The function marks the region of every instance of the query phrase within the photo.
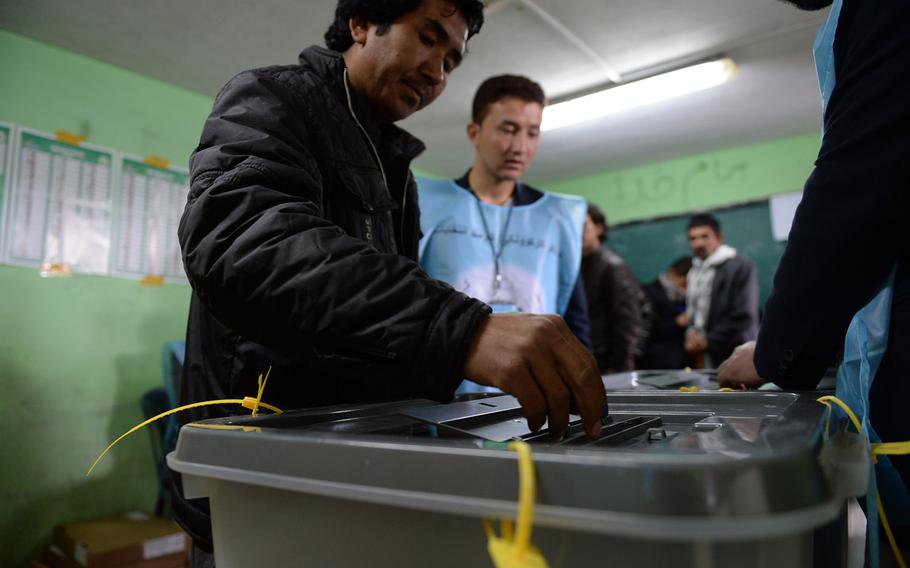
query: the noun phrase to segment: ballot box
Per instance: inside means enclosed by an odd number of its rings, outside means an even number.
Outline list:
[[[261,566],[369,566],[460,567],[491,566],[482,519],[515,518],[519,481],[517,455],[502,442],[520,438],[531,444],[538,485],[532,539],[552,566],[797,568],[840,565],[845,540],[839,522],[847,498],[864,492],[869,461],[863,446],[843,432],[825,435],[826,409],[809,393],[643,391],[611,393],[602,436],[587,439],[576,416],[564,438],[554,440],[546,430],[530,433],[515,399],[506,395],[481,397],[445,405],[422,401],[314,409],[274,415],[213,420],[184,426],[168,464],[182,475],[187,498],[210,498],[216,561],[218,568]]]

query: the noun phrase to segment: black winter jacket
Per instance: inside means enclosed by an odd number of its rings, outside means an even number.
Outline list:
[[[602,373],[622,372],[634,369],[634,360],[639,350],[643,332],[642,328],[641,307],[643,296],[639,282],[623,259],[608,247],[604,246],[582,258],[581,272],[587,298],[594,356]]]
[[[756,269],[752,262],[742,256],[736,256],[717,266],[711,291],[710,306],[706,327],[709,354],[713,365],[718,366],[730,356],[735,348],[741,344],[756,338],[759,324],[759,290]]]
[[[642,348],[642,353],[636,362],[639,369],[677,369],[694,366],[694,359],[684,350],[685,338],[685,328],[678,325],[676,318],[685,312],[685,301],[684,296],[678,301],[671,300],[659,278],[641,287],[647,303],[647,318],[643,316],[646,340]]]
[[[258,375],[272,369],[263,400],[284,409],[418,397],[448,402],[462,378],[463,363],[476,327],[489,314],[489,307],[424,274],[416,262],[419,229],[416,185],[408,167],[423,148],[423,144],[392,124],[373,125],[366,101],[347,86],[345,65],[341,54],[314,46],[301,53],[300,64],[247,71],[233,78],[218,95],[191,161],[191,190],[178,230],[185,268],[193,290],[188,324],[186,356],[181,388],[181,403],[256,395]],[[185,421],[236,413],[238,408],[206,407],[184,416]]]

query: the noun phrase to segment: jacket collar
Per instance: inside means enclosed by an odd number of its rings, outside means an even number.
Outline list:
[[[391,155],[397,155],[405,158],[410,162],[426,149],[423,142],[392,123],[378,123],[372,119],[372,111],[365,96],[350,86],[352,109],[374,143],[387,149]],[[310,69],[322,79],[332,95],[343,107],[348,108],[347,98],[344,81],[345,62],[341,53],[315,45],[307,48],[300,53],[299,60],[301,65]]]
[[[513,205],[517,206],[528,205],[535,202],[543,196],[544,194],[540,191],[517,180],[515,190],[511,197]],[[471,171],[470,167],[462,177],[454,180],[456,184],[472,193],[476,198],[476,194],[470,186],[469,177]]]

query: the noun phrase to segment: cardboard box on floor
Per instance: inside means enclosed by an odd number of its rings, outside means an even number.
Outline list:
[[[190,542],[188,536],[172,521],[142,513],[130,513],[109,518],[58,525],[55,529],[53,540],[61,555],[49,550],[45,560],[54,568],[180,568],[187,565]]]

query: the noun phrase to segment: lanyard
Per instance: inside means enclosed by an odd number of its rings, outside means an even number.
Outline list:
[[[493,240],[493,236],[489,228],[487,220],[483,211],[483,207],[479,196],[476,201],[479,214],[483,224],[487,241],[490,247],[494,262],[494,278],[493,283],[494,293],[494,297],[493,301],[501,301],[500,295],[503,279],[501,271],[500,259],[505,246],[505,238],[511,218],[514,207],[509,205],[507,216],[500,232],[498,251]]]

